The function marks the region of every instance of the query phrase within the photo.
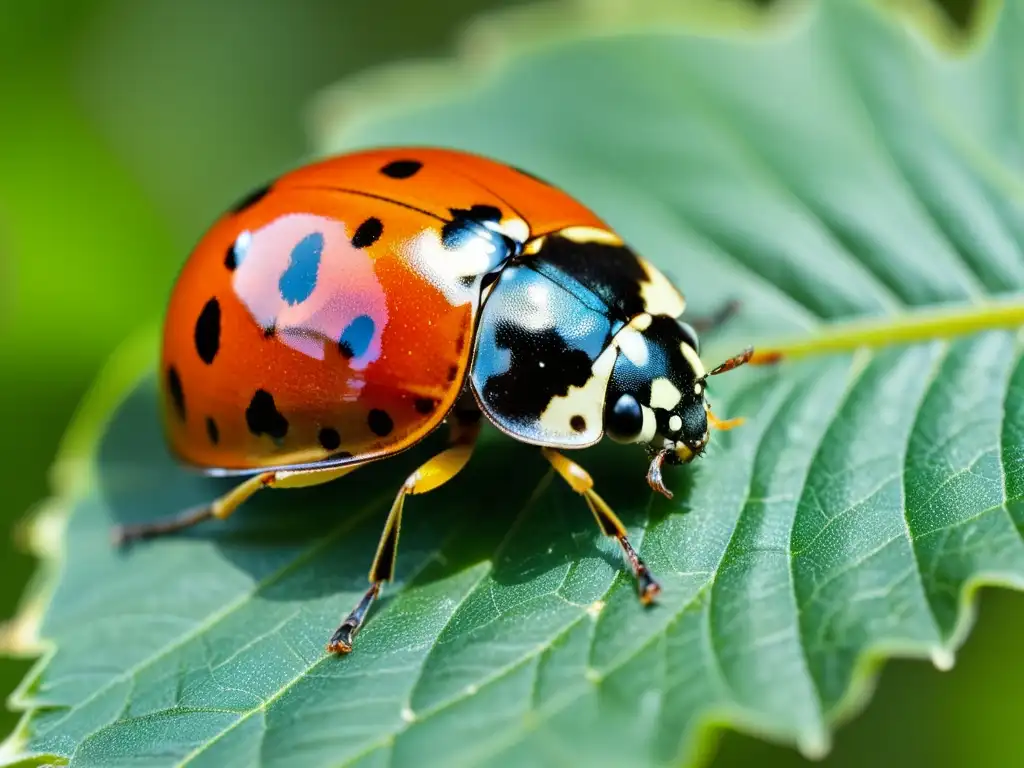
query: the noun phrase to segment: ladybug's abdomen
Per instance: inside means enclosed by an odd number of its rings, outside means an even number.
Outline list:
[[[251,209],[220,221],[197,247],[181,274],[171,300],[165,327],[163,363],[166,421],[171,447],[182,459],[199,467],[239,470],[341,463],[353,459],[386,455],[411,445],[438,425],[458,395],[470,354],[472,329],[479,295],[479,279],[462,277],[472,253],[454,253],[442,245],[438,219],[399,204],[345,192],[293,188],[270,195]]]

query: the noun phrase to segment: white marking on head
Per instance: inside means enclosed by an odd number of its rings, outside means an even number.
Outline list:
[[[647,342],[642,333],[627,325],[616,337],[616,341],[623,354],[638,368],[644,368],[649,364],[650,355]]]
[[[641,432],[633,442],[644,443],[649,443],[653,441],[657,432],[656,418],[653,410],[646,406],[641,405],[643,417]]]
[[[706,376],[706,371],[698,355],[689,344],[685,342],[680,342],[680,349],[683,356],[690,365],[694,372],[696,378],[701,379]]]
[[[651,386],[650,406],[653,408],[658,408],[666,410],[672,410],[681,400],[682,394],[678,388],[668,379],[660,376],[652,381]]]
[[[694,388],[694,394],[700,396],[703,390],[702,384],[699,381],[695,383]]]
[[[669,429],[673,432],[678,432],[681,430],[683,423],[682,418],[677,414],[673,414],[669,420]]]

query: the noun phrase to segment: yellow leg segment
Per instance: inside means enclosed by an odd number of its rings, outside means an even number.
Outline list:
[[[174,516],[145,523],[117,527],[114,532],[115,543],[120,544],[174,533],[211,519],[225,519],[262,488],[290,488],[324,484],[347,474],[366,464],[360,463],[332,469],[265,472],[250,477],[210,504],[191,509]]]
[[[572,489],[583,496],[603,533],[608,536],[617,540],[636,580],[639,599],[644,605],[652,603],[660,592],[660,586],[628,540],[625,527],[610,507],[593,489],[594,482],[589,473],[576,463],[563,455],[549,448],[542,448],[542,453],[555,470]]]
[[[327,651],[334,653],[347,653],[351,651],[353,640],[361,628],[372,605],[379,595],[383,582],[393,579],[402,516],[406,496],[426,493],[439,487],[456,476],[467,464],[472,454],[479,431],[479,423],[463,424],[452,422],[452,445],[429,460],[409,476],[398,492],[388,515],[369,574],[370,587],[356,606],[339,626],[327,645]]]

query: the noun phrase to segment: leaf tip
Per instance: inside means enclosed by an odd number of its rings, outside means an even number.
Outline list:
[[[829,734],[822,730],[819,730],[800,736],[797,741],[797,746],[801,754],[808,760],[819,761],[825,758],[831,750],[831,742]]]
[[[930,653],[932,662],[936,669],[943,672],[950,671],[953,667],[955,663],[955,654],[949,649],[940,647],[932,648]]]

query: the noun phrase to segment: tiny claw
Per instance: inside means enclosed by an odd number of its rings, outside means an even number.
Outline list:
[[[637,575],[637,580],[638,596],[641,603],[646,606],[652,605],[661,592],[661,585],[655,580],[646,567],[642,565],[640,571]]]
[[[652,490],[663,495],[669,499],[673,499],[673,494],[665,485],[663,479],[662,469],[664,462],[671,452],[670,449],[663,449],[654,456],[649,467],[647,478],[648,483]]]
[[[618,538],[620,545],[633,573],[640,602],[645,606],[652,604],[661,591],[661,587],[654,578],[646,565],[636,552],[626,537],[623,535]]]
[[[354,639],[364,623],[367,613],[380,592],[382,582],[373,582],[370,587],[353,610],[344,620],[336,630],[325,647],[329,653],[344,654],[351,652]]]
[[[330,653],[342,655],[350,653],[352,649],[353,634],[357,626],[354,622],[346,621],[334,633],[326,646],[326,650]]]
[[[122,547],[137,541],[154,538],[178,532],[214,517],[212,505],[203,505],[185,511],[177,515],[148,522],[115,526],[110,533],[115,547]]]
[[[144,524],[140,525],[115,525],[111,531],[111,537],[113,546],[117,548],[124,548],[134,543],[160,534],[151,530]]]

